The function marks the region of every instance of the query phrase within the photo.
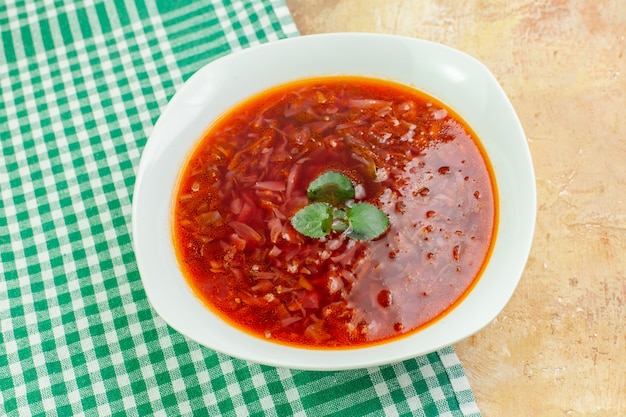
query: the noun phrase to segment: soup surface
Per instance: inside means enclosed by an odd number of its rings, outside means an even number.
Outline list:
[[[322,348],[340,348],[378,343],[417,330],[444,314],[467,293],[481,272],[490,252],[496,226],[495,190],[489,164],[476,137],[457,115],[433,98],[408,87],[381,80],[344,76],[304,80],[273,88],[236,106],[213,125],[189,156],[181,174],[174,199],[173,216],[174,245],[183,274],[199,298],[225,320],[257,336],[284,344]],[[343,173],[356,185],[355,200],[372,203],[387,215],[390,226],[382,236],[370,241],[355,240],[338,231],[318,240],[296,232],[290,221],[296,212],[309,203],[306,187],[327,170]]]

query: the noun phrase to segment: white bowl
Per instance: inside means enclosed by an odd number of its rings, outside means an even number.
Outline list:
[[[487,68],[475,59],[454,49],[427,41],[390,35],[342,33],[298,37],[265,44],[234,53],[209,63],[192,76],[174,96],[156,124],[143,152],[137,175],[133,199],[132,219],[134,247],[140,273],[149,301],[158,314],[176,330],[206,347],[239,358],[272,366],[316,370],[334,370],[366,367],[395,362],[428,353],[466,338],[490,323],[503,309],[517,286],[528,256],[535,224],[536,196],[534,172],[524,132],[511,104],[499,84]],[[469,295],[443,318],[407,337],[369,347],[340,350],[305,349],[277,344],[254,337],[231,326],[215,315],[196,297],[179,270],[173,247],[170,225],[173,193],[179,172],[190,150],[216,118],[234,105],[254,94],[276,85],[302,78],[326,75],[356,75],[382,78],[410,85],[435,97],[456,111],[473,129],[481,141],[493,166],[499,194],[499,222],[496,240],[488,265]]]

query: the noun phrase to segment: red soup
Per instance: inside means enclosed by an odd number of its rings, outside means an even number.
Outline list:
[[[175,250],[184,275],[198,297],[224,320],[252,334],[283,344],[319,348],[343,348],[378,343],[416,331],[446,313],[471,289],[487,261],[495,234],[497,213],[495,187],[489,163],[474,133],[453,111],[431,97],[410,88],[390,82],[358,77],[344,76],[304,80],[273,88],[242,103],[220,118],[203,137],[188,158],[180,176],[174,200],[173,231]],[[299,209],[309,204],[306,187],[327,170],[341,172],[355,184],[355,200],[372,203],[385,213],[390,223],[385,233],[372,240],[355,240],[338,231],[319,239],[304,236],[295,230],[290,220]]]

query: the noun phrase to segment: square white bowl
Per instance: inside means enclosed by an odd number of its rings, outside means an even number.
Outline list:
[[[532,162],[524,133],[513,107],[495,78],[483,64],[466,54],[446,46],[418,39],[389,35],[354,33],[337,33],[297,37],[265,44],[234,53],[209,63],[192,76],[174,96],[157,122],[143,152],[137,175],[133,199],[132,222],[133,243],[139,270],[149,301],[157,313],[173,328],[206,347],[239,358],[272,366],[316,370],[334,370],[366,367],[396,362],[431,352],[470,336],[491,322],[505,306],[518,284],[530,251],[536,216],[536,189]],[[409,85],[436,98],[457,112],[477,134],[492,164],[498,191],[498,227],[494,248],[486,268],[470,293],[452,310],[432,324],[408,336],[374,346],[335,350],[326,350],[291,347],[257,338],[233,327],[211,312],[195,295],[180,271],[174,251],[171,230],[171,215],[175,185],[184,161],[195,144],[218,117],[246,98],[274,86],[299,79],[334,75],[353,75],[379,78]]]

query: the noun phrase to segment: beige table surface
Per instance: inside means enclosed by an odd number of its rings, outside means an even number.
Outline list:
[[[286,0],[301,34],[346,31],[376,32],[405,35],[435,41],[463,50],[484,62],[500,82],[518,112],[530,146],[537,178],[538,200],[537,226],[530,257],[517,291],[503,312],[484,330],[454,347],[465,367],[481,411],[487,416],[626,416],[626,0]]]

